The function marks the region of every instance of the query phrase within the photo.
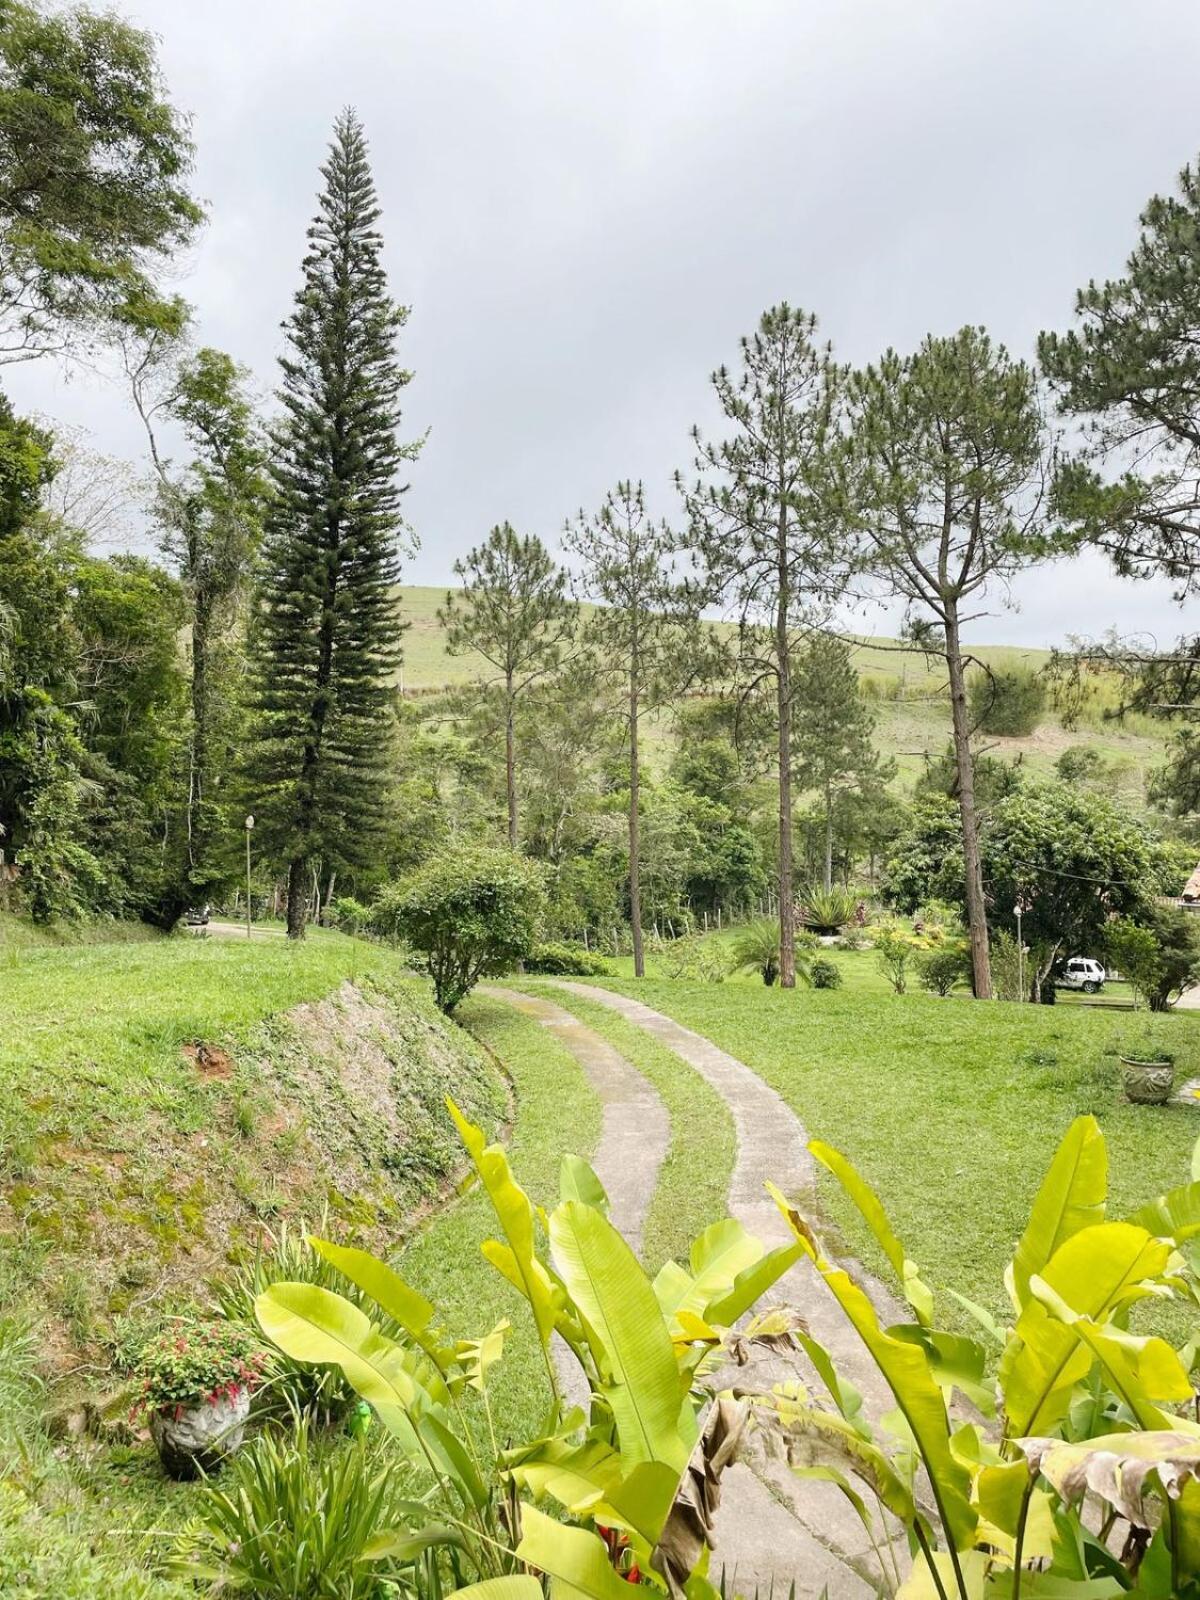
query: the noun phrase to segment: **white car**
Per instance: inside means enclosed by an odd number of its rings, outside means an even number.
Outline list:
[[[1088,994],[1098,993],[1105,982],[1106,973],[1103,964],[1091,958],[1072,957],[1065,964],[1056,981],[1056,985],[1061,988],[1079,990]]]

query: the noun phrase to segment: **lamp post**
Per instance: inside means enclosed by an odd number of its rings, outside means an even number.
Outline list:
[[[255,824],[255,820],[252,814],[248,814],[245,819],[246,857],[246,876],[247,904],[246,917],[248,938],[252,937],[251,863],[251,835]]]
[[[1014,907],[1017,929],[1018,961],[1018,977],[1019,999],[1023,1004],[1025,1000],[1024,977],[1024,950],[1022,934],[1022,924],[1023,906],[1019,900]]]

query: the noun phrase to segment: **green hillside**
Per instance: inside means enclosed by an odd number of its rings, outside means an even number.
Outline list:
[[[937,665],[899,648],[893,639],[856,640],[856,659],[864,691],[877,702],[877,738],[882,749],[897,760],[897,783],[908,784],[920,773],[927,757],[942,753],[950,737],[949,711]],[[1163,731],[1145,718],[1132,718],[1120,725],[1093,714],[1073,730],[1066,730],[1057,716],[1048,711],[1039,728],[1029,738],[981,738],[980,749],[1008,760],[1020,759],[1035,776],[1048,774],[1058,756],[1071,745],[1087,744],[1119,768],[1122,790],[1132,803],[1142,803],[1147,773],[1162,759]],[[405,695],[418,695],[468,683],[488,666],[475,655],[450,656],[436,612],[447,594],[443,587],[403,586],[401,611],[408,626],[402,682]],[[1017,665],[1037,670],[1050,660],[1050,651],[1005,645],[972,646],[973,652],[992,669],[1010,669]],[[655,750],[671,740],[669,727],[651,728],[648,753],[653,764]]]

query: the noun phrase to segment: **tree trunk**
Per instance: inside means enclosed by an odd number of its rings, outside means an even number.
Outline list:
[[[779,536],[780,543],[779,584],[776,618],[776,642],[778,737],[778,870],[780,945],[779,980],[781,988],[795,988],[795,916],[793,882],[791,774],[791,704],[789,614],[790,588],[786,556],[786,510],[781,504]]]
[[[630,914],[635,978],[644,977],[644,956],[641,917],[640,877],[639,756],[639,728],[638,724],[639,704],[637,675],[635,670],[631,675],[629,701],[630,731],[630,795],[628,825]]]
[[[833,830],[832,799],[828,786],[826,786],[825,795],[825,839],[824,862],[824,888],[827,895],[832,890]]]
[[[197,596],[192,625],[190,700],[192,719],[186,825],[188,877],[206,887],[204,879],[208,853],[207,824],[205,805],[209,783],[210,738],[209,673],[209,651],[211,620],[207,603],[203,597]]]
[[[331,869],[329,876],[323,907],[322,919],[323,925],[328,925],[336,885],[337,873],[336,869]]]
[[[287,938],[295,940],[303,939],[305,935],[307,900],[307,861],[298,855],[289,862],[287,893]]]
[[[956,604],[950,602],[945,625],[946,655],[950,687],[952,722],[965,868],[965,898],[971,957],[974,996],[978,999],[992,999],[988,934],[974,790],[973,762],[970,747],[967,700]]]
[[[514,697],[512,675],[508,674],[506,682],[506,785],[508,820],[508,835],[510,847],[515,851],[518,847],[519,823],[515,773]]]

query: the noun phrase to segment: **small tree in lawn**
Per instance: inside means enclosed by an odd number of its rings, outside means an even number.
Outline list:
[[[444,1012],[451,1013],[483,976],[505,972],[529,955],[540,933],[545,904],[542,868],[509,850],[481,849],[451,852],[435,859],[406,883],[384,893],[375,907],[375,926],[400,938],[423,956],[434,985],[436,1003]]]
[[[980,858],[966,681],[967,652],[961,634],[966,608],[1046,550],[1042,519],[1044,439],[1034,373],[974,327],[949,338],[928,337],[915,355],[905,358],[891,352],[853,378],[857,497],[870,551],[867,559],[879,581],[909,603],[941,632],[939,650],[947,665],[965,868],[965,895],[975,996],[990,998],[988,935]]]
[[[506,788],[509,845],[516,850],[519,840],[519,810],[516,768],[516,718],[520,699],[531,687],[559,668],[575,629],[576,609],[566,593],[566,576],[537,536],[520,537],[507,522],[492,529],[486,542],[455,563],[454,572],[463,582],[462,594],[449,593],[439,613],[450,654],[473,652],[483,657],[498,675],[505,732]]]
[[[599,511],[590,515],[581,512],[566,532],[566,547],[579,561],[578,590],[581,597],[599,603],[585,624],[584,635],[612,676],[620,679],[627,711],[629,778],[628,833],[629,851],[629,893],[635,977],[644,976],[639,843],[640,716],[675,699],[700,668],[699,594],[695,586],[679,581],[671,567],[675,541],[666,523],[654,523],[647,515],[642,484],[624,480],[608,493]]]
[[[264,543],[262,594],[255,639],[259,684],[260,735],[255,777],[269,837],[288,863],[287,935],[304,936],[308,881],[313,862],[325,856],[352,866],[370,865],[384,828],[396,673],[400,664],[402,627],[396,601],[401,532],[399,468],[415,451],[397,441],[400,391],[410,378],[396,359],[395,341],[408,313],[390,299],[382,263],[377,201],[361,124],[351,111],[337,121],[295,307],[286,325],[288,351],[281,359],[283,417],[275,433],[274,484]]]
[[[741,371],[735,375],[722,366],[711,380],[730,433],[723,441],[708,442],[696,431],[698,481],[683,492],[689,520],[688,543],[710,577],[713,592],[723,598],[738,620],[738,674],[748,696],[773,691],[778,797],[778,869],[781,987],[794,987],[796,976],[792,830],[794,656],[816,612],[824,614],[843,588],[850,554],[838,473],[843,414],[844,371],[834,362],[831,347],[817,341],[815,318],[784,303],[765,312],[754,334],[741,342]]]
[[[796,659],[793,735],[797,754],[796,779],[801,788],[817,791],[824,821],[823,887],[828,894],[832,887],[834,827],[835,809],[840,796],[879,788],[894,775],[895,762],[880,757],[871,740],[876,720],[860,693],[849,645],[841,639],[818,631],[810,637]]]

